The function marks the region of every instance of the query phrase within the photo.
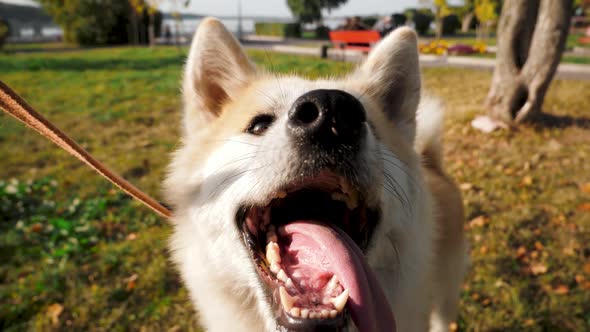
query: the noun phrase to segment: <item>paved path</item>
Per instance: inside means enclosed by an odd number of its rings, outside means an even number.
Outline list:
[[[492,71],[495,64],[495,59],[464,56],[450,56],[420,55],[420,62],[422,67],[453,67]],[[275,52],[289,54],[315,56],[320,56],[320,48],[303,46],[289,45],[283,43],[261,42],[252,42],[244,44],[248,48],[264,49]],[[590,80],[590,65],[571,64],[561,63],[558,68],[556,78],[562,79],[585,80]],[[360,62],[364,57],[363,53],[356,51],[344,51],[336,49],[328,49],[328,57],[337,60],[342,60],[350,62]]]

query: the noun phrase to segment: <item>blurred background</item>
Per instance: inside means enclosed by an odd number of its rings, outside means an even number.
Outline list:
[[[508,0],[219,0],[0,0],[0,78],[90,152],[124,177],[158,198],[167,163],[179,140],[180,117],[180,79],[192,34],[205,16],[217,16],[237,36],[256,65],[278,73],[294,73],[310,78],[347,75],[384,35],[403,25],[417,30],[425,91],[442,99],[445,105],[445,154],[447,169],[463,192],[467,221],[465,227],[471,246],[471,267],[462,289],[460,315],[450,330],[473,331],[590,331],[590,173],[590,0],[530,1]],[[106,330],[199,331],[199,322],[165,248],[171,225],[122,193],[80,163],[3,113],[0,120],[0,331]]]

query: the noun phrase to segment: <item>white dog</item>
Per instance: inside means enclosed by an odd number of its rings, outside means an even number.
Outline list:
[[[165,185],[169,202],[175,207],[171,252],[206,329],[213,331],[413,331],[446,330],[456,316],[459,291],[465,264],[462,203],[459,191],[442,169],[439,116],[438,103],[422,99],[416,35],[410,28],[398,28],[375,47],[364,64],[346,78],[312,81],[292,76],[277,76],[254,68],[236,39],[215,19],[205,19],[195,35],[185,69],[183,85],[184,111],[182,147],[176,152]]]

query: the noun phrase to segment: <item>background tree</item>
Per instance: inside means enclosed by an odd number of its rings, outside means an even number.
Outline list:
[[[9,27],[7,23],[4,20],[0,19],[0,48],[1,50],[4,45],[5,41],[9,34]]]
[[[452,13],[448,5],[446,0],[433,0],[433,4],[435,8],[435,33],[436,39],[441,39],[443,32],[443,22],[444,18]]]
[[[148,38],[137,38],[139,31],[144,31],[147,36],[149,20],[148,14],[137,15],[129,2],[120,0],[83,1],[77,0],[38,0],[45,10],[64,31],[64,39],[69,42],[85,45],[116,44],[123,44],[132,42],[139,43],[146,43]],[[157,35],[157,14],[153,24]]]
[[[499,5],[498,0],[474,0],[473,5],[475,15],[479,23],[477,31],[477,35],[479,39],[486,43],[489,37],[490,31],[496,22],[498,18],[498,12],[497,10]]]
[[[498,46],[496,65],[490,89],[485,103],[489,116],[504,123],[513,124],[533,120],[541,113],[541,109],[545,95],[561,58],[569,28],[572,4],[572,0],[543,0],[537,1],[505,0],[503,6],[497,34]]]
[[[347,0],[287,0],[287,3],[292,13],[297,18],[299,22],[304,23],[310,23],[315,22],[321,20],[322,16],[322,10],[327,10],[336,9],[341,5],[347,2]]]

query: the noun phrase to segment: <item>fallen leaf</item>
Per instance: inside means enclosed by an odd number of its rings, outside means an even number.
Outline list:
[[[590,290],[590,281],[586,281],[582,283],[581,288],[584,290]]]
[[[554,289],[554,293],[560,295],[564,295],[569,293],[569,288],[565,285],[559,285]]]
[[[39,233],[43,230],[43,225],[40,223],[36,223],[32,225],[30,229],[32,232]]]
[[[577,274],[576,273],[574,280],[575,278],[575,280],[577,284],[581,284],[583,283],[585,279],[583,275]]]
[[[520,246],[517,250],[516,253],[516,257],[519,258],[524,257],[522,256],[526,255],[527,251],[525,247],[524,246]]]
[[[528,175],[523,178],[521,183],[526,186],[528,186],[532,185],[533,181],[533,178],[530,176]]]
[[[50,305],[47,310],[47,316],[50,318],[53,325],[56,326],[59,324],[59,317],[60,315],[63,311],[63,307],[60,303],[56,303],[51,305]]]
[[[488,221],[486,217],[484,216],[479,216],[473,219],[469,222],[469,226],[473,228],[474,227],[480,227],[484,226],[487,222]]]
[[[538,275],[545,274],[548,270],[547,266],[541,263],[537,263],[535,264],[531,264],[530,268],[533,275]]]
[[[542,251],[544,248],[543,244],[541,242],[537,241],[536,241],[534,245],[535,247],[538,251]]]
[[[588,263],[585,263],[583,267],[583,271],[587,274],[590,274],[590,262],[586,262]]]
[[[479,248],[481,249],[479,250],[481,254],[485,254],[489,251],[488,250],[487,246],[483,246]]]
[[[453,332],[458,330],[458,326],[456,322],[453,322],[449,324],[449,331],[453,331]]]
[[[590,212],[590,203],[586,202],[581,204],[577,207],[577,210],[583,212]]]
[[[177,332],[181,330],[181,327],[178,325],[174,325],[174,326],[168,329],[167,332]]]
[[[590,182],[589,182],[582,184],[581,189],[584,193],[590,194]]]
[[[470,183],[463,183],[461,184],[460,185],[460,189],[463,191],[468,191],[472,189],[473,187],[474,186]]]
[[[133,275],[126,279],[127,283],[126,287],[127,291],[129,291],[133,290],[136,286],[136,280],[138,279],[138,275],[137,274],[133,274]]]
[[[533,326],[535,325],[535,321],[532,319],[529,319],[525,320],[523,325],[528,327]]]
[[[135,233],[131,233],[127,235],[127,240],[132,241],[136,239],[137,239],[137,234]]]

